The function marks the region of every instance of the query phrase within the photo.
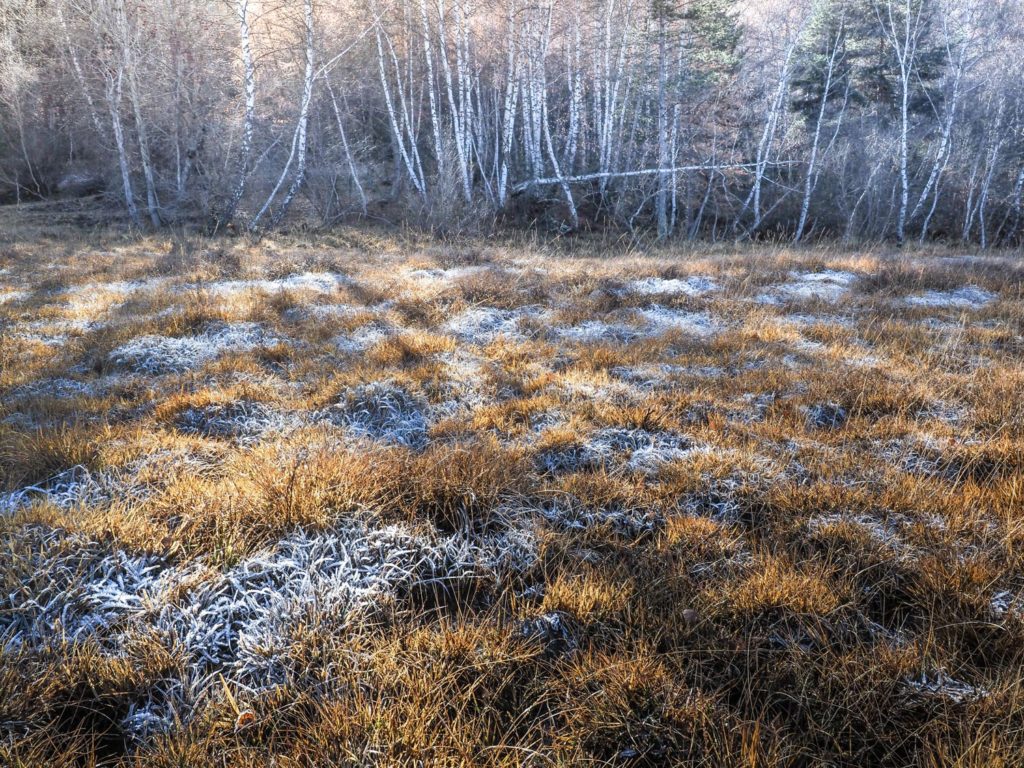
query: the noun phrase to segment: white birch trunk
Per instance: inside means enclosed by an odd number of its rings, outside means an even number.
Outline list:
[[[762,221],[762,185],[777,127],[779,114],[784,104],[789,87],[791,61],[803,31],[802,27],[787,50],[785,58],[779,77],[775,94],[771,103],[757,151],[754,167],[754,183],[734,223],[734,231],[738,230],[745,213],[753,207],[754,220],[749,233],[756,233],[760,228]]]
[[[442,125],[439,110],[439,96],[437,92],[437,83],[434,70],[434,59],[431,42],[432,35],[427,11],[426,0],[419,0],[418,4],[423,34],[424,57],[427,70],[427,82],[426,87],[428,94],[432,134],[436,161],[439,177],[444,178],[445,174],[444,165],[446,161],[441,134]]]
[[[304,52],[305,66],[299,115],[288,159],[274,187],[262,207],[250,223],[250,231],[257,231],[259,223],[268,212],[291,171],[292,163],[296,161],[296,172],[292,182],[279,208],[272,214],[270,222],[271,228],[275,227],[284,217],[304,179],[306,163],[306,143],[309,106],[311,101],[314,76],[313,62],[314,58],[313,0],[304,0]]]
[[[829,57],[824,88],[817,117],[810,156],[805,180],[804,191],[799,221],[794,237],[794,243],[800,244],[804,234],[810,209],[810,204],[815,182],[816,165],[817,161],[822,128],[828,103],[831,93],[835,70],[844,32],[845,18],[840,21],[840,26]]]
[[[661,9],[658,20],[658,84],[657,107],[658,168],[666,169],[669,165],[668,113],[667,98],[667,58],[666,54],[667,34],[665,11]],[[670,229],[668,213],[668,191],[669,173],[666,171],[658,175],[658,184],[656,198],[656,214],[659,239],[666,239],[670,234]]]
[[[344,126],[341,113],[334,90],[329,79],[325,77],[326,83],[337,125],[348,168],[359,199],[361,212],[365,216],[367,212],[367,198],[359,177],[350,148]]]
[[[255,70],[251,41],[251,32],[248,12],[249,0],[236,0],[235,9],[238,18],[239,30],[239,41],[243,71],[244,109],[238,176],[237,182],[227,205],[221,216],[221,221],[224,225],[233,219],[244,194],[251,168],[251,163],[254,140],[256,109],[256,93]]]
[[[507,76],[502,119],[502,132],[500,152],[501,158],[497,190],[499,207],[504,208],[507,202],[511,154],[515,128],[515,118],[517,111],[520,86],[519,79],[519,67],[517,56],[516,36],[514,26],[514,4],[510,2],[507,20],[509,35],[509,43],[507,67]]]
[[[988,248],[987,215],[987,206],[994,175],[998,167],[998,160],[1004,141],[1002,131],[1003,113],[1005,106],[1005,102],[1001,97],[997,113],[996,120],[993,130],[993,136],[987,164],[987,171],[982,186],[979,198],[978,213],[980,236],[980,245],[983,250]]]
[[[160,206],[156,190],[155,178],[150,154],[146,123],[142,114],[136,75],[136,65],[133,40],[131,39],[126,12],[123,3],[117,3],[116,7],[124,65],[124,72],[128,85],[128,95],[135,121],[136,136],[145,185],[147,202],[147,210],[152,226],[157,228],[161,225]]]
[[[392,134],[399,151],[400,157],[411,183],[421,198],[426,199],[426,190],[409,153],[406,148],[405,132],[400,126],[397,116],[386,72],[381,30],[378,22],[375,28],[376,40],[378,55],[378,71]]]
[[[122,180],[123,192],[126,206],[130,219],[137,227],[142,225],[134,195],[120,112],[120,105],[122,94],[123,70],[119,67],[115,78],[111,75],[107,74],[106,95]]]

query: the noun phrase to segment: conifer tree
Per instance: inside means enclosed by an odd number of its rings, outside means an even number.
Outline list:
[[[947,60],[938,29],[936,0],[823,0],[816,4],[795,65],[792,102],[794,109],[808,117],[816,113],[821,100],[829,54],[838,37],[842,49],[841,66],[834,76],[827,100],[836,102],[848,97],[850,105],[871,114],[891,118],[898,116],[900,96],[898,55],[889,39],[894,30],[898,33],[902,30],[909,14],[915,36],[912,85],[907,106],[912,116],[932,112],[941,98],[940,87]]]

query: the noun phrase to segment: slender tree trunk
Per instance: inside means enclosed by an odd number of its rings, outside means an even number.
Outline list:
[[[440,57],[452,123],[464,199],[469,202],[472,196],[467,149],[465,139],[465,115],[456,100],[455,92],[456,88],[447,49],[448,43],[446,31],[444,0],[438,0],[438,29]],[[457,60],[455,65],[461,69],[462,63],[459,43],[456,39]],[[457,28],[456,35],[462,30]]]
[[[270,227],[275,228],[283,218],[304,180],[306,165],[306,148],[309,106],[311,101],[314,77],[314,36],[312,0],[304,0],[304,25],[305,37],[304,52],[305,66],[299,116],[292,142],[291,152],[279,178],[264,204],[250,224],[250,230],[256,231],[262,218],[267,214],[290,172],[293,161],[296,161],[296,171],[291,184],[280,206],[271,216]]]
[[[515,27],[514,2],[510,0],[508,9],[507,22],[509,41],[506,82],[501,127],[500,167],[497,186],[498,204],[500,208],[504,208],[507,201],[512,145],[515,131],[515,119],[518,108],[518,101],[520,88]]]
[[[1004,99],[1000,99],[992,137],[987,170],[980,193],[978,207],[978,214],[980,234],[980,244],[982,249],[987,249],[988,245],[987,218],[987,205],[994,176],[998,166],[998,158],[1003,145],[1002,131],[1003,113],[1005,105]]]
[[[426,0],[418,0],[423,36],[424,55],[427,71],[427,78],[426,89],[428,93],[432,133],[438,177],[443,179],[446,174],[444,166],[446,159],[441,134],[442,123],[439,108],[439,97],[436,91],[437,87],[433,63],[434,59],[431,43],[432,34],[427,11]]]
[[[329,79],[325,77],[340,137],[348,168],[359,199],[361,212],[365,216],[367,212],[367,199],[352,157],[336,95]]]
[[[130,219],[136,227],[141,227],[141,222],[138,209],[135,201],[120,112],[120,105],[122,94],[123,71],[119,66],[116,77],[108,74],[107,79],[106,94],[111,120],[113,134],[118,155],[119,167],[121,172],[123,191],[126,206]]]
[[[905,231],[909,201],[909,172],[908,167],[909,159],[909,141],[908,137],[909,129],[909,74],[904,71],[901,75],[901,118],[899,163],[900,167],[900,204],[897,227],[897,241],[902,245],[905,240]]]
[[[1015,182],[1011,205],[1007,215],[1007,221],[1012,216],[1013,223],[1002,235],[1002,244],[1010,245],[1018,233],[1024,207],[1021,202],[1024,202],[1024,166],[1019,171]]]
[[[142,113],[137,82],[134,45],[130,35],[124,4],[118,3],[117,8],[125,76],[128,86],[128,95],[135,121],[135,129],[143,175],[145,183],[147,203],[147,210],[152,226],[158,228],[161,224],[160,207],[150,153],[146,123]]]
[[[800,243],[803,237],[808,218],[814,185],[820,138],[828,103],[831,93],[835,70],[844,32],[845,18],[840,20],[840,26],[834,43],[831,49],[827,68],[826,77],[813,137],[811,152],[805,179],[804,192],[799,221],[794,238],[794,243]]]
[[[931,171],[917,202],[909,217],[911,221],[916,219],[933,189],[937,197],[939,181],[948,163],[951,150],[951,143],[952,131],[955,123],[960,96],[962,78],[965,69],[966,61],[967,44],[963,42],[955,67],[952,91],[946,107],[947,113],[943,125],[939,145]],[[927,228],[927,222],[922,228],[921,240],[923,242]],[[937,204],[937,199],[933,203],[932,212]],[[952,58],[951,53],[948,58]]]
[[[789,86],[791,61],[803,30],[802,28],[788,48],[778,81],[776,90],[766,118],[763,133],[757,149],[754,171],[754,183],[734,223],[734,231],[738,230],[747,211],[753,208],[754,220],[750,229],[750,234],[754,234],[760,229],[762,221],[762,186],[769,156],[774,140],[779,117],[784,105]]]
[[[962,242],[968,242],[974,224],[976,184],[980,161],[977,157],[974,162],[970,177],[968,191],[968,196],[966,202],[961,237]]]
[[[72,41],[66,21],[59,4],[56,10],[58,18],[64,37],[69,57],[71,61],[75,77],[87,106],[91,120],[99,138],[103,139],[108,136],[104,129],[97,109],[83,72],[76,48]]]
[[[304,0],[305,54],[305,66],[302,98],[298,125],[297,160],[296,171],[292,182],[280,206],[271,218],[271,226],[276,228],[283,219],[304,182],[307,164],[307,142],[309,113],[314,82],[314,61],[315,53],[313,0]]]
[[[405,133],[399,122],[387,77],[381,30],[379,22],[375,26],[375,32],[378,57],[378,71],[392,135],[401,163],[404,167],[413,186],[422,199],[426,200],[426,189],[422,179],[418,173],[409,150],[407,151]],[[401,82],[398,89],[401,90]]]
[[[249,0],[236,0],[235,8],[239,25],[239,41],[242,58],[244,98],[244,113],[238,175],[238,179],[227,205],[220,218],[221,224],[227,224],[233,219],[244,194],[250,172],[254,138],[256,111],[256,98],[255,67],[251,43],[251,34],[248,11]]]
[[[910,94],[915,67],[920,27],[920,19],[925,3],[919,3],[915,14],[912,0],[904,0],[902,25],[897,20],[893,11],[896,0],[886,0],[885,16],[876,4],[876,14],[883,31],[889,39],[899,70],[900,108],[900,128],[898,157],[899,175],[899,201],[896,230],[897,241],[902,245],[905,241],[906,222],[908,217],[910,177],[909,170]]]

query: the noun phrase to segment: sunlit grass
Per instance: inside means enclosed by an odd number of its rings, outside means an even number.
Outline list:
[[[54,229],[10,231],[0,267],[0,408],[0,764],[7,765],[473,765],[1013,765],[1024,746],[1024,268],[1014,254],[964,261],[951,252],[705,246],[638,253],[599,240],[439,244],[422,236],[358,230],[253,243],[192,237],[134,239]]]

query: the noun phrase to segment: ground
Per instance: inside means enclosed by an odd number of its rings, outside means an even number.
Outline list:
[[[0,765],[446,765],[970,766],[1014,764],[1024,746],[1024,263],[1019,256],[753,247],[635,252],[607,243],[440,243],[364,231],[263,241],[128,237],[55,228],[4,239],[0,264]]]

